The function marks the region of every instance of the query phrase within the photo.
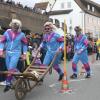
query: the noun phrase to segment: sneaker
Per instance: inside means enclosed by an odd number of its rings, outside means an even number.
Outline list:
[[[86,78],[91,78],[91,76],[89,72],[85,77]]]
[[[4,89],[4,92],[6,92],[10,90],[11,88],[11,86],[10,85],[6,85]]]
[[[0,85],[3,86],[10,85],[12,83],[5,81],[1,82],[0,81]]]
[[[1,83],[0,81],[0,85],[3,86],[7,85],[6,81],[2,81]]]
[[[63,78],[64,74],[61,74],[59,77],[58,81],[61,81]]]
[[[76,75],[75,73],[71,75],[70,78],[73,79],[77,79],[77,73]]]

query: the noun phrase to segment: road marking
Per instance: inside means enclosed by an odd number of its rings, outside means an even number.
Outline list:
[[[54,83],[48,86],[52,88],[52,87],[56,87],[55,86],[60,84],[60,82],[55,82],[57,83]]]
[[[72,82],[78,82],[86,80],[85,78],[83,79],[75,79],[69,80],[70,84]],[[58,82],[54,83],[48,86],[52,88],[56,86],[57,85],[61,84],[61,82]]]
[[[83,79],[74,79],[68,81],[70,82],[78,82],[86,80],[85,78]]]

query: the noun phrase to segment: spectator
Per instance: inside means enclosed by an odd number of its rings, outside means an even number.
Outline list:
[[[42,64],[40,58],[42,54],[39,52],[38,53],[37,58],[36,56],[37,51],[39,46],[38,43],[34,42],[33,44],[32,57],[33,58],[35,58],[36,57],[35,63],[34,64],[38,65]]]
[[[97,47],[97,51],[96,54],[97,52],[96,59],[97,61],[99,57],[99,61],[100,59],[100,39],[98,39],[96,43]]]

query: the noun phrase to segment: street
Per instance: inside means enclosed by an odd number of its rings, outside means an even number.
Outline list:
[[[100,0],[0,0],[0,59],[0,100],[100,100]],[[82,61],[82,64],[80,61],[77,65],[78,60]],[[67,60],[66,62],[62,60]],[[60,61],[60,57],[62,61]],[[46,66],[47,68],[43,68]],[[53,65],[54,69],[52,67]]]
[[[91,63],[91,62],[93,58],[92,55],[90,58],[89,56],[89,60],[92,70],[92,77],[90,79],[86,79],[83,77],[85,77],[83,73],[83,75],[79,75],[78,78],[79,79],[73,80],[69,79],[69,77],[72,73],[71,66],[71,62],[67,62],[67,69],[68,75],[69,87],[72,91],[69,93],[60,93],[62,83],[61,83],[57,81],[58,77],[58,75],[53,69],[53,73],[51,75],[47,74],[42,85],[37,85],[32,91],[27,94],[24,100],[100,100],[100,64],[100,60],[96,61],[93,63]],[[0,86],[0,100],[16,100],[16,98],[13,90],[8,91],[10,92],[3,93],[4,86]],[[79,71],[82,66],[80,62],[79,61],[79,65],[78,63]]]

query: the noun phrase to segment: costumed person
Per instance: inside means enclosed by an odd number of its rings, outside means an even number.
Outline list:
[[[4,33],[4,34],[0,41],[0,56],[3,56],[3,51],[5,46],[5,57],[7,70],[10,72],[14,72],[18,71],[17,66],[18,61],[20,57],[20,55],[23,59],[24,60],[26,59],[27,45],[27,40],[24,33],[21,31],[22,24],[20,20],[16,19],[12,19],[11,23],[10,24],[11,29],[7,29]],[[11,87],[11,83],[12,79],[13,78],[11,74],[8,74],[6,78],[6,86],[4,90],[4,92],[8,91]],[[23,51],[23,56],[22,54]]]
[[[64,44],[64,40],[62,36],[61,36],[57,33],[56,33],[53,31],[55,27],[54,26],[52,22],[46,22],[44,25],[44,32],[45,32],[43,37],[43,41],[40,45],[40,48],[38,49],[45,47],[47,48],[47,50],[43,63],[43,65],[49,66],[49,65],[52,61],[57,51],[59,53],[53,65],[53,68],[58,72],[59,76],[59,77],[58,81],[62,80],[63,76],[64,76],[63,72],[60,67],[59,64],[59,63],[61,59],[62,54],[61,51],[63,50]]]
[[[96,60],[98,60],[98,57],[100,61],[100,40],[99,38],[96,42],[97,49],[96,54],[97,52],[96,56]]]
[[[72,67],[73,73],[70,77],[70,78],[75,79],[77,78],[78,71],[77,68],[77,64],[79,60],[81,61],[84,66],[85,69],[87,74],[86,75],[85,77],[88,78],[90,78],[91,75],[90,70],[90,66],[88,62],[88,56],[87,51],[88,41],[86,35],[82,34],[81,29],[79,26],[76,26],[74,30],[75,30],[76,34],[75,38],[74,39],[74,54],[75,52],[72,62]]]

